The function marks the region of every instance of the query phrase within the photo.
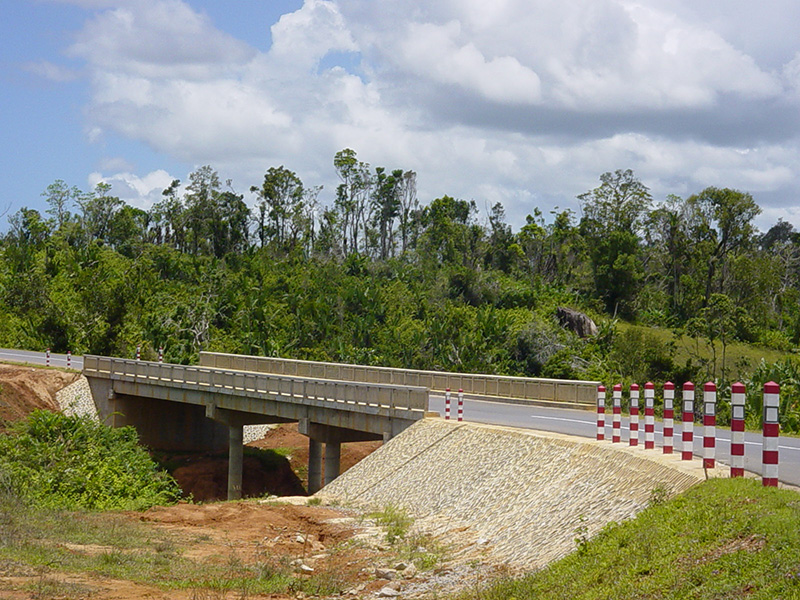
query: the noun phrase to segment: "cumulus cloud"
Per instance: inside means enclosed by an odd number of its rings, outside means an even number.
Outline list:
[[[70,82],[75,80],[80,76],[74,70],[43,60],[44,61],[29,62],[22,65],[22,69],[53,82],[62,83]]]
[[[209,19],[181,0],[130,0],[96,12],[79,33],[69,55],[82,59],[91,76],[92,98],[86,111],[87,129],[96,140],[107,130],[141,142],[188,165],[210,164],[245,188],[258,182],[266,169],[284,163],[311,184],[336,185],[331,163],[334,152],[349,146],[374,165],[417,170],[422,199],[448,194],[476,200],[480,205],[504,202],[510,219],[519,224],[538,202],[576,208],[575,195],[596,186],[600,172],[631,167],[658,195],[691,193],[710,185],[724,185],[775,196],[776,190],[798,190],[798,103],[800,99],[800,53],[765,67],[738,42],[696,14],[681,0],[641,3],[628,0],[495,0],[449,0],[430,4],[407,0],[309,0],[271,25],[272,47],[263,52],[217,29]],[[173,177],[160,171],[138,178],[121,164],[117,175],[105,175],[145,207]]]
[[[129,205],[146,210],[162,199],[162,191],[171,185],[173,177],[164,170],[155,170],[141,177],[129,172],[119,172],[105,177],[101,172],[93,172],[88,177],[89,186],[92,190],[100,183],[106,183],[111,185],[111,193],[123,200]]]

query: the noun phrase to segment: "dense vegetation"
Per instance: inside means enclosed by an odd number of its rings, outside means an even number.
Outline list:
[[[502,205],[496,203],[482,222],[475,202],[445,196],[419,203],[414,172],[370,167],[348,149],[335,154],[333,165],[341,181],[329,206],[319,204],[320,187],[308,186],[284,166],[267,169],[262,183],[249,189],[256,198],[254,209],[208,165],[195,170],[184,187],[178,180],[164,191],[162,200],[147,211],[124,204],[105,183],[88,193],[56,180],[45,192],[47,213],[24,208],[9,218],[10,228],[0,241],[0,346],[132,356],[139,343],[145,358],[153,358],[163,344],[167,361],[190,363],[202,349],[415,368],[599,379],[607,382],[717,380],[722,390],[733,380],[774,372],[796,383],[798,366],[783,355],[800,345],[800,235],[784,220],[760,234],[751,223],[761,210],[750,193],[709,187],[685,199],[673,196],[657,201],[630,170],[602,174],[598,187],[579,196],[582,215],[556,210],[547,217],[534,206],[524,226],[515,233],[506,222]],[[559,305],[585,311],[598,322],[600,334],[584,340],[560,327],[553,314]],[[797,394],[787,397],[787,409],[798,413]]]
[[[138,510],[177,501],[180,496],[179,486],[167,473],[159,470],[145,449],[138,445],[138,435],[133,427],[113,428],[86,417],[73,417],[41,410],[33,413],[26,419],[13,424],[0,437],[0,494],[16,497],[32,506],[51,509]]]
[[[463,594],[463,600],[478,597],[484,600],[523,600],[539,598],[581,600],[613,598],[617,600],[640,598],[657,599],[692,599],[747,598],[770,600],[778,598],[800,598],[800,562],[797,557],[800,544],[800,513],[797,509],[798,497],[795,491],[763,488],[757,480],[737,479],[712,479],[665,503],[662,495],[654,491],[654,504],[631,521],[620,524],[612,523],[593,539],[587,540],[579,527],[576,533],[577,552],[537,573],[518,580],[497,583],[477,594]]]

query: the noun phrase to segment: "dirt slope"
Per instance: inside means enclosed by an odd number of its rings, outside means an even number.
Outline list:
[[[58,410],[58,406],[55,396],[56,392],[73,382],[80,376],[76,373],[69,373],[54,369],[38,368],[7,364],[0,364],[0,421],[14,421],[22,419],[36,409]]]

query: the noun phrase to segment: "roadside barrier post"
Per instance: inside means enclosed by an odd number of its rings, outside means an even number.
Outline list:
[[[645,413],[645,449],[654,449],[654,443],[655,439],[654,434],[654,384],[651,382],[646,382],[644,389]]]
[[[163,358],[164,350],[163,346],[160,346],[159,348],[158,361],[159,363],[163,363]]]
[[[458,394],[458,414],[457,419],[459,422],[463,420],[463,389],[459,389]]]
[[[639,385],[634,383],[630,388],[630,401],[629,410],[630,414],[629,425],[629,446],[638,446],[639,438],[639,400],[640,394]]]
[[[707,469],[715,468],[715,450],[716,428],[716,412],[717,390],[716,385],[712,382],[707,382],[704,386],[703,409],[703,467]]]
[[[673,454],[674,436],[674,384],[671,382],[666,382],[663,387],[664,408],[663,411],[663,454]]]
[[[46,350],[46,366],[50,367],[50,349],[49,346]]]
[[[445,395],[445,419],[450,421],[451,411],[451,389],[447,387]]]
[[[695,391],[693,382],[686,382],[683,386],[682,426],[682,460],[692,460],[693,448],[694,399]]]
[[[620,443],[621,439],[621,384],[616,384],[615,383],[612,396],[613,402],[612,443]]]
[[[66,358],[67,364],[67,368],[71,368],[71,352],[69,349],[67,352],[67,360]]]
[[[744,452],[745,446],[744,442],[745,420],[745,387],[742,383],[738,382],[732,385],[731,394],[731,477],[744,477]]]
[[[777,383],[770,381],[764,385],[763,408],[763,443],[762,458],[763,466],[762,485],[769,487],[777,487],[778,483],[779,441],[779,410],[780,402],[779,397],[780,389]]]
[[[598,386],[597,405],[597,434],[596,439],[600,441],[605,440],[605,406],[606,390],[604,385]]]
[[[136,350],[136,359],[137,361],[141,359],[141,346],[139,345],[137,345]]]

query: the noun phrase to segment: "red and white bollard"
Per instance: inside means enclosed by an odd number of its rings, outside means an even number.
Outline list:
[[[682,460],[692,460],[693,450],[693,434],[694,412],[694,402],[695,388],[693,382],[686,382],[683,386],[682,427]]]
[[[451,391],[448,387],[445,394],[445,420],[450,420],[451,412]]]
[[[67,368],[71,368],[71,351],[68,350],[67,353],[66,364]]]
[[[629,407],[630,417],[629,446],[638,446],[639,438],[639,401],[640,393],[638,384],[633,383],[630,388],[630,402]]]
[[[50,367],[50,348],[47,348],[46,351],[46,366]]]
[[[458,404],[457,421],[463,421],[463,389],[459,389],[458,394]]]
[[[619,443],[621,440],[621,398],[622,388],[621,384],[614,385],[612,396],[613,402],[612,443]]]
[[[655,440],[654,431],[654,384],[651,382],[646,382],[644,389],[645,413],[645,449],[654,449]]]
[[[774,487],[778,486],[779,438],[779,408],[780,402],[779,397],[780,389],[777,383],[770,381],[764,385],[763,408],[763,444],[762,457],[763,467],[762,482],[763,486]]]
[[[163,363],[164,350],[163,346],[160,346],[159,348],[158,361],[159,363]]]
[[[666,382],[663,387],[663,398],[664,402],[663,413],[663,454],[672,454],[674,442],[674,384],[671,382]]]
[[[136,350],[136,359],[137,361],[141,359],[141,346],[139,345],[137,345]]]
[[[597,401],[597,430],[596,439],[601,441],[605,439],[605,406],[606,390],[604,385],[598,386]]]
[[[715,451],[716,429],[716,412],[717,390],[716,385],[712,382],[707,382],[704,386],[703,409],[703,467],[707,469],[715,468]]]
[[[741,383],[737,382],[732,385],[731,394],[731,477],[744,477],[744,461],[745,441],[744,437],[745,425],[745,386]]]

